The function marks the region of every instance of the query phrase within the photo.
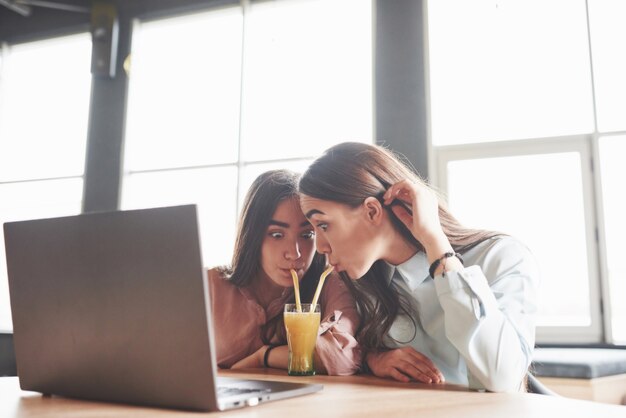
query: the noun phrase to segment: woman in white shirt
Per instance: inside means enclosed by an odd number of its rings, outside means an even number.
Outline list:
[[[317,250],[325,254],[351,288],[356,297],[363,325],[357,335],[362,348],[366,350],[365,365],[376,375],[403,381],[415,380],[428,383],[449,382],[492,391],[519,391],[531,361],[534,344],[536,304],[539,275],[533,257],[525,246],[513,238],[498,233],[465,228],[452,216],[436,193],[394,154],[379,146],[359,143],[343,143],[329,149],[310,166],[300,180],[301,208],[315,229]]]

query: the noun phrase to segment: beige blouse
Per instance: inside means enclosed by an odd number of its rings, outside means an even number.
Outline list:
[[[216,354],[218,366],[222,368],[229,368],[238,361],[254,353],[264,345],[261,336],[261,329],[264,324],[284,309],[284,305],[294,290],[287,287],[280,297],[269,304],[266,312],[247,287],[239,288],[224,279],[216,269],[211,269],[208,273],[211,301],[212,316],[215,335]],[[316,347],[316,356],[321,362],[329,375],[350,375],[358,371],[361,364],[361,352],[354,336],[360,321],[354,300],[346,286],[334,273],[327,278],[320,296],[322,316]],[[286,340],[277,343],[287,344]]]

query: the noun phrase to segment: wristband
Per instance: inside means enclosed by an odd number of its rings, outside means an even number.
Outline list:
[[[367,353],[363,358],[361,363],[360,365],[359,372],[362,374],[370,374],[372,373],[367,362]]]
[[[434,274],[436,270],[439,266],[442,261],[446,259],[452,257],[456,257],[463,265],[463,259],[462,259],[460,254],[455,252],[446,252],[439,258],[434,261],[431,265],[429,269],[429,274],[434,280]]]
[[[279,345],[271,344],[270,344],[266,350],[264,354],[263,364],[265,368],[269,368],[270,367],[268,363],[269,357],[269,355],[272,349],[276,348]]]

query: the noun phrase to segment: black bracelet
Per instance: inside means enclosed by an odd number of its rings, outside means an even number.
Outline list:
[[[434,274],[436,270],[444,259],[452,257],[457,257],[461,263],[462,265],[463,263],[463,259],[462,259],[460,254],[455,252],[446,252],[439,258],[434,261],[431,265],[429,269],[429,273],[430,277],[434,279]]]
[[[272,349],[276,348],[279,345],[271,344],[270,344],[266,350],[264,354],[264,358],[263,363],[265,368],[269,368],[270,367],[268,363],[269,357],[269,355]]]
[[[362,374],[372,374],[371,370],[367,362],[367,354],[366,354],[362,357],[362,361],[360,366],[359,371]]]

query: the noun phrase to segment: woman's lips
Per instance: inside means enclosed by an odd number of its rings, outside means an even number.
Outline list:
[[[298,268],[294,269],[288,268],[279,268],[281,271],[287,275],[291,276],[291,270],[293,270],[297,273],[298,277],[301,277],[303,273],[303,268]]]

